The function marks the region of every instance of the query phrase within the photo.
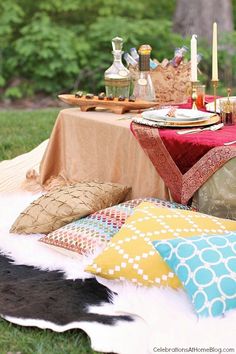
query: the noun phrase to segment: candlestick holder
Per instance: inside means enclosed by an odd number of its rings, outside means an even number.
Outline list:
[[[192,109],[197,110],[196,99],[197,101],[197,89],[198,81],[192,81],[191,83],[192,95],[191,93],[192,103]]]
[[[216,110],[216,98],[217,94],[218,80],[213,80],[211,81],[212,83],[213,88],[214,104],[214,111],[215,115],[217,113]]]

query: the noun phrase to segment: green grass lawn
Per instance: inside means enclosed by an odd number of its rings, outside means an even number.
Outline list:
[[[22,354],[85,354],[98,353],[91,350],[88,337],[80,330],[73,330],[62,333],[56,333],[49,330],[42,330],[35,328],[23,327],[12,324],[0,319],[0,354],[6,354],[11,351],[14,354],[19,351]]]
[[[69,331],[64,333],[56,333],[49,330],[42,330],[35,328],[30,328],[17,326],[0,319],[0,354],[5,354],[8,352],[19,352],[22,354],[89,354],[96,353],[90,347],[90,343],[88,337],[82,331],[78,330]],[[28,111],[22,110],[18,111],[14,110],[0,111],[0,160],[9,159],[29,151],[35,147],[50,136],[51,131],[59,111],[59,109],[44,109],[40,110]]]
[[[31,111],[21,110],[17,111],[17,110],[0,111],[0,160],[9,159],[28,151],[29,151],[35,147],[50,136],[51,131],[59,111],[59,109],[44,109],[40,110],[35,110]]]

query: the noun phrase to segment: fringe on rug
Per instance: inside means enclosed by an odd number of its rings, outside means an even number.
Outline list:
[[[23,190],[35,193],[41,192],[45,192],[45,193],[53,190],[59,187],[66,186],[81,182],[87,182],[87,180],[84,181],[68,180],[64,177],[60,175],[56,176],[52,176],[42,185],[40,182],[40,176],[38,172],[34,169],[31,169],[27,171],[26,175],[26,179],[22,182],[21,186]]]

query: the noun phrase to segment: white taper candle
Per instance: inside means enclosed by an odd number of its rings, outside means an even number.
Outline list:
[[[191,39],[191,80],[192,82],[196,82],[197,80],[197,36],[198,35],[194,34]]]
[[[213,29],[212,46],[212,81],[218,81],[218,61],[217,44],[217,24],[215,21],[213,24]]]

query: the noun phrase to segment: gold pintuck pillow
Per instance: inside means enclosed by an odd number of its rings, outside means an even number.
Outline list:
[[[130,189],[129,187],[114,183],[90,182],[83,182],[61,187],[49,192],[31,203],[18,217],[12,226],[10,230],[11,233],[25,234],[38,233],[46,234],[55,230],[63,226],[68,223],[81,218],[97,211],[121,202],[126,196]]]
[[[215,234],[222,235],[230,231],[236,231],[236,221],[232,221],[227,219],[222,219],[204,214],[187,210],[160,208],[151,203],[143,202],[135,210],[134,214],[128,218],[125,224],[113,238],[103,252],[94,259],[91,265],[87,266],[86,271],[108,279],[119,280],[128,280],[136,284],[148,286],[155,285],[170,286],[174,288],[180,287],[181,283],[155,249],[152,243],[154,241],[179,237],[186,237]]]

